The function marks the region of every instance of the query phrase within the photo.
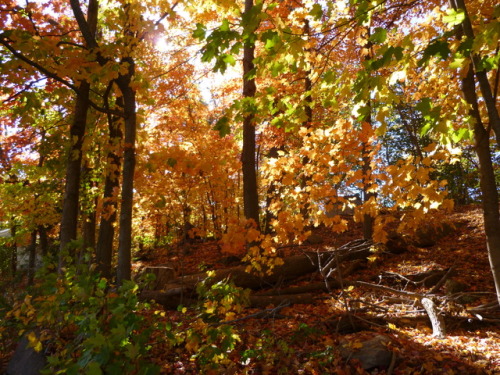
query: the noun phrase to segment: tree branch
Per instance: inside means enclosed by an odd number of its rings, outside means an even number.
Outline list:
[[[80,0],[69,0],[76,20],[78,24],[83,37],[87,45],[91,49],[95,49],[99,47],[97,42],[92,32],[78,1]]]

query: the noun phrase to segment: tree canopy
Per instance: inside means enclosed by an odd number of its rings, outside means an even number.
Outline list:
[[[218,240],[224,253],[243,257],[257,272],[283,264],[278,248],[303,244],[315,228],[324,227],[334,233],[348,232],[354,223],[346,219],[346,212],[363,225],[363,239],[383,244],[396,235],[413,235],[423,226],[438,226],[455,205],[482,201],[489,260],[500,304],[499,147],[500,143],[499,88],[500,7],[495,0],[341,0],[223,1],[113,0],[63,1],[5,0],[0,9],[0,229],[10,229],[17,245],[44,244],[42,253],[57,259],[57,273],[82,262],[87,252],[103,276],[120,284],[132,278],[131,258],[149,249],[201,238]]]

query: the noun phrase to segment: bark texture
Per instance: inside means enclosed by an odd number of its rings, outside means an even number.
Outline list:
[[[254,113],[250,111],[245,116],[243,122],[243,146],[241,158],[242,163],[243,177],[244,214],[247,219],[252,219],[258,228],[260,228],[259,217],[259,204],[257,184],[256,146],[255,117]],[[244,45],[243,68],[243,98],[254,98],[256,93],[256,85],[255,80],[251,75],[253,74],[255,67],[253,62],[254,58],[255,45],[252,37],[253,33],[248,35]],[[254,6],[253,0],[245,0],[245,14],[250,15]]]

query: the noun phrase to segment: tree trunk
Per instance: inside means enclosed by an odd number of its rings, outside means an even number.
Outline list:
[[[479,160],[480,180],[480,184],[482,195],[483,213],[489,260],[497,294],[497,298],[500,306],[500,227],[499,200],[493,165],[489,139],[489,134],[485,129],[480,116],[477,94],[475,90],[474,73],[470,66],[468,73],[462,80],[462,89],[465,98],[470,107],[469,114],[473,120],[475,144],[475,149]]]
[[[36,266],[36,247],[37,235],[37,231],[36,229],[31,232],[30,246],[29,244],[28,249],[29,258],[28,263],[28,285],[33,285]]]
[[[107,155],[108,162],[103,197],[103,205],[99,228],[98,241],[96,247],[96,259],[99,270],[103,277],[110,278],[111,276],[113,248],[113,243],[115,231],[114,227],[117,216],[118,204],[114,192],[119,188],[121,163],[117,148],[122,142],[123,135],[120,126],[119,118],[108,116],[108,125],[109,135],[108,146],[110,150]],[[117,98],[117,104],[122,105],[120,98]]]
[[[362,163],[363,179],[362,183],[363,187],[363,202],[366,203],[373,197],[375,197],[375,193],[371,191],[372,185],[372,170],[371,163],[372,159],[370,153],[372,147],[369,143],[370,139],[367,139],[362,141]],[[373,236],[374,217],[370,214],[363,214],[363,223],[362,227],[363,233],[364,240],[371,240]],[[372,117],[372,102],[370,96],[371,90],[369,81],[369,89],[366,99],[368,111],[362,121],[371,129],[373,128]],[[370,34],[371,34],[369,26],[366,30],[367,34],[366,37],[367,39],[366,44],[363,49],[366,51],[365,60],[368,61],[372,58],[372,44],[369,40]]]
[[[469,114],[473,122],[475,149],[479,161],[480,185],[482,196],[484,222],[489,260],[497,295],[497,299],[500,306],[500,226],[499,199],[490,146],[490,135],[482,123],[474,76],[478,77],[480,88],[483,92],[483,98],[487,106],[488,119],[497,136],[497,142],[499,144],[500,126],[496,109],[492,110],[489,101],[494,97],[488,93],[489,82],[482,82],[485,77],[474,72],[474,67],[477,63],[478,56],[472,56],[472,63],[468,68],[467,74],[461,80],[463,95],[469,107]],[[456,11],[462,9],[465,15],[463,22],[455,29],[457,39],[461,40],[463,35],[473,39],[474,35],[464,2],[460,0],[450,0],[451,7]]]
[[[40,252],[42,256],[47,256],[48,254],[48,247],[49,245],[47,233],[47,229],[45,226],[41,225],[39,227],[38,225],[38,229],[40,244]]]
[[[86,81],[82,81],[79,86],[79,92],[76,99],[74,116],[70,131],[70,142],[72,142],[66,168],[66,183],[63,201],[63,207],[60,232],[60,242],[59,273],[63,265],[63,260],[62,251],[64,251],[69,243],[77,237],[77,231],[79,200],[79,194],[80,176],[82,156],[82,148],[86,125],[89,106],[90,83]],[[89,0],[88,7],[87,22],[92,36],[95,36],[97,26],[98,4],[97,0]]]
[[[311,69],[309,69],[305,72],[304,83],[304,88],[305,100],[304,107],[305,119],[302,125],[304,127],[308,130],[307,136],[312,126],[313,116],[312,102],[313,103],[311,91],[312,90]],[[303,218],[306,223],[306,227],[308,226],[310,214],[309,211],[310,210],[309,195],[307,191],[308,184],[311,180],[311,176],[305,172],[305,168],[310,162],[310,158],[306,156],[301,160],[304,166],[302,178],[300,182],[302,192],[303,192],[302,198],[303,202],[300,211]],[[311,31],[309,22],[306,18],[304,21],[304,34],[308,37]],[[310,49],[306,49],[305,52],[310,54]]]
[[[82,230],[83,234],[83,248],[82,255],[84,255],[87,249],[95,249],[96,243],[96,207],[97,203],[95,198],[93,202],[88,205],[91,207],[84,207],[83,222],[83,226]],[[84,185],[92,189],[96,187],[96,183],[92,179],[92,169],[86,164],[83,169],[83,175]]]
[[[15,240],[16,230],[16,225],[13,225],[10,230],[12,239],[13,239],[11,256],[11,260],[10,264],[11,268],[11,272],[13,277],[16,275],[17,271],[17,241]]]
[[[124,118],[125,128],[124,143],[123,174],[120,218],[119,239],[118,258],[117,281],[120,285],[125,280],[130,280],[131,276],[131,258],[132,236],[133,193],[134,176],[136,159],[136,151],[135,147],[136,137],[137,116],[136,111],[136,97],[134,89],[130,85],[134,74],[135,64],[132,57],[123,58],[123,63],[128,63],[128,72],[124,75],[120,75],[117,81],[118,86],[123,96],[124,106]]]
[[[260,228],[259,217],[259,203],[257,183],[256,150],[255,114],[251,112],[245,115],[243,122],[243,146],[241,160],[242,160],[243,180],[244,213],[246,219],[252,219],[255,223],[257,228]],[[256,93],[256,86],[255,79],[249,76],[254,74],[255,67],[253,62],[254,58],[255,45],[253,40],[247,40],[253,38],[248,38],[244,45],[243,68],[243,94],[244,98],[254,98]],[[252,0],[245,0],[245,14],[250,14],[254,5]]]
[[[82,150],[83,139],[85,132],[87,117],[87,112],[89,108],[89,99],[90,85],[87,81],[82,81],[79,86],[79,93],[76,98],[74,117],[70,130],[70,142],[72,142],[70,149],[66,167],[65,186],[60,233],[60,252],[64,251],[69,243],[77,238],[77,229],[79,206],[79,193],[81,172]],[[60,255],[59,267],[63,266],[63,258],[61,253]]]
[[[474,73],[477,79],[487,111],[490,126],[495,133],[498,145],[500,145],[500,117],[496,105],[496,95],[491,88],[487,75],[486,70],[480,68],[480,57],[477,53],[471,56]],[[460,9],[464,11],[464,18],[461,24],[461,31],[469,40],[474,40],[474,33],[464,0],[450,0],[452,8],[456,11]]]

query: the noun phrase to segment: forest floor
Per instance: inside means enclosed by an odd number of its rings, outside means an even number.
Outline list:
[[[433,246],[426,248],[411,246],[406,253],[382,255],[373,263],[345,278],[383,285],[379,277],[390,272],[401,275],[417,274],[427,271],[455,267],[453,280],[463,285],[466,292],[478,292],[477,296],[464,305],[450,303],[446,310],[445,315],[464,318],[448,323],[445,339],[434,338],[430,322],[422,308],[392,301],[390,295],[381,295],[380,291],[366,290],[357,287],[349,291],[334,290],[330,293],[315,293],[315,304],[297,304],[281,309],[276,317],[270,316],[263,318],[245,318],[262,310],[256,309],[246,309],[234,317],[243,319],[235,323],[241,333],[242,349],[260,345],[267,354],[263,354],[261,362],[250,361],[245,367],[227,368],[222,373],[277,374],[387,374],[387,369],[363,371],[355,361],[343,360],[339,354],[339,345],[347,341],[358,347],[369,338],[379,335],[388,336],[391,340],[391,350],[397,354],[397,361],[391,372],[395,374],[500,374],[500,309],[496,312],[492,323],[480,322],[465,309],[495,301],[494,286],[487,255],[481,208],[475,205],[458,208],[448,219],[457,225],[458,229],[440,240]],[[217,243],[192,244],[189,252],[180,256],[158,248],[154,261],[147,264],[176,264],[179,273],[188,274],[199,272],[201,264],[213,269],[228,267],[222,261],[227,255],[221,254]],[[366,317],[364,311],[376,306],[378,316],[396,322],[369,326],[366,330],[347,334],[338,332],[338,323],[346,314],[347,301],[353,316]],[[325,229],[315,231],[324,240],[321,244],[291,248],[288,255],[315,250],[319,251],[328,246],[338,247],[350,241],[361,238],[361,228],[355,227],[349,231],[339,235]],[[154,350],[165,374],[195,374],[197,370],[189,359],[178,357],[174,368],[168,358],[163,359],[161,354],[169,351],[159,347]],[[294,286],[322,280],[318,273],[305,276],[295,281]],[[422,293],[428,292],[430,288],[410,286],[399,282],[397,288]],[[169,319],[176,321],[184,319],[181,313],[169,312]],[[263,332],[268,332],[267,343],[263,342]],[[401,317],[401,325],[391,318]],[[139,262],[134,265],[138,267],[144,266]],[[466,318],[474,318],[469,323]]]
[[[376,260],[346,277],[345,281],[361,281],[412,292],[425,294],[431,288],[408,283],[393,275],[409,275],[455,267],[453,278],[471,298],[460,303],[448,302],[441,312],[452,319],[446,319],[446,336],[442,339],[434,337],[430,322],[425,312],[419,305],[376,290],[358,287],[314,293],[314,304],[295,304],[275,310],[276,314],[259,314],[263,309],[245,308],[235,315],[232,324],[238,332],[240,340],[232,354],[228,354],[228,362],[212,372],[200,369],[187,350],[173,350],[158,336],[152,346],[151,357],[162,369],[162,374],[340,374],[500,374],[500,310],[494,311],[492,316],[482,320],[470,312],[470,308],[495,301],[494,286],[487,256],[481,210],[478,206],[459,207],[448,219],[460,224],[456,230],[428,248],[410,246],[408,251],[401,254],[380,254]],[[148,265],[174,264],[180,274],[200,273],[200,264],[209,269],[219,269],[228,267],[223,260],[227,257],[215,242],[193,244],[181,254],[173,249],[157,249],[144,260],[133,263],[136,270]],[[394,355],[389,368],[378,368],[364,371],[356,360],[341,356],[341,347],[346,345],[353,350],[361,348],[366,341],[376,336],[384,336],[390,339],[388,346]],[[340,235],[323,228],[314,232],[322,238],[321,244],[288,248],[289,255],[310,251],[321,251],[326,247],[337,247],[361,237],[360,227]],[[196,319],[196,312],[171,311],[161,314],[166,322],[183,325]],[[351,332],[339,328],[346,318],[363,323],[363,329]],[[304,276],[294,281],[292,285],[303,285],[324,279],[317,273]],[[0,374],[11,355],[11,351],[0,353]],[[154,308],[144,314],[158,315]],[[3,348],[13,348],[12,341],[10,346],[4,343]],[[439,294],[446,295],[444,286]],[[268,306],[267,311],[272,311],[273,306]]]

